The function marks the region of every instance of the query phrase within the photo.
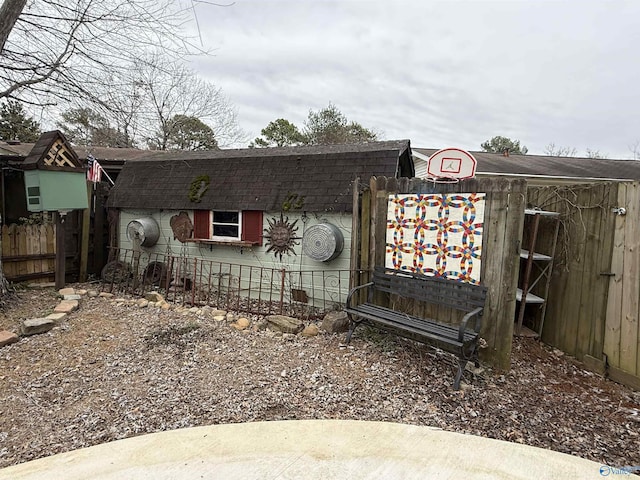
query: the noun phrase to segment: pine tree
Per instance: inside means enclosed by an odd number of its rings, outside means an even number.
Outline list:
[[[31,143],[36,141],[39,137],[41,133],[39,124],[32,118],[28,116],[20,102],[13,100],[9,100],[0,105],[0,139],[6,141],[17,140],[24,143]]]

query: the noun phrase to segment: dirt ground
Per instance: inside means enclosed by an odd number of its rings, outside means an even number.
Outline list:
[[[215,321],[207,308],[194,312],[178,309],[140,308],[131,301],[83,297],[80,309],[67,316],[50,332],[25,338],[0,350],[0,468],[65,451],[151,432],[211,424],[294,419],[349,419],[386,421],[439,427],[443,429],[536,446],[583,457],[612,467],[640,466],[640,394],[585,370],[580,363],[532,339],[514,339],[513,367],[507,374],[486,370],[478,374],[466,373],[464,389],[456,393],[451,386],[455,369],[453,358],[432,349],[366,329],[358,330],[350,346],[343,346],[344,336],[323,334],[313,337],[279,335],[269,331],[237,331],[226,322]],[[57,291],[49,290],[19,290],[0,313],[0,329],[18,331],[22,319],[47,316],[58,303]]]

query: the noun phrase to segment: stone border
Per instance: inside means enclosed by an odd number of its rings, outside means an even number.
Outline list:
[[[80,302],[84,297],[109,299],[119,305],[134,305],[140,308],[159,308],[165,310],[171,309],[181,315],[195,314],[199,316],[208,315],[218,322],[228,322],[231,327],[239,331],[257,331],[267,329],[283,335],[300,335],[307,337],[317,336],[321,330],[330,334],[345,332],[348,328],[349,321],[345,312],[330,312],[326,314],[319,328],[314,322],[307,325],[298,318],[281,315],[269,315],[253,322],[246,316],[208,306],[198,307],[171,306],[159,292],[147,292],[143,298],[133,299],[118,297],[111,293],[103,292],[93,289],[67,287],[59,290],[58,293],[62,299],[54,309],[54,313],[42,318],[35,318],[23,320],[20,325],[20,334],[4,330],[0,332],[0,347],[18,342],[19,338],[48,332],[69,314],[80,308]]]

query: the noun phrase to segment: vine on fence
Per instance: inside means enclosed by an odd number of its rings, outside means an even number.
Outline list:
[[[558,245],[556,252],[555,265],[568,271],[571,260],[578,262],[583,261],[584,251],[581,247],[586,243],[589,233],[585,215],[587,211],[599,209],[603,217],[612,204],[611,194],[615,196],[616,191],[612,184],[593,185],[530,187],[528,191],[528,208],[537,208],[548,211],[560,212],[560,227]],[[599,193],[595,198],[595,203],[587,204],[583,202],[585,193],[589,193],[590,200],[594,198],[593,191],[599,189]]]

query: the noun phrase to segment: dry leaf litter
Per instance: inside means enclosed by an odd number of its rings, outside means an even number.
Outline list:
[[[277,420],[348,419],[395,422],[429,426],[555,450],[613,466],[640,465],[640,394],[585,370],[580,363],[532,339],[514,338],[512,369],[504,374],[487,369],[479,373],[466,372],[462,391],[453,391],[454,359],[438,351],[365,328],[357,331],[349,347],[344,345],[344,334],[305,337],[255,329],[262,319],[254,316],[229,314],[223,317],[211,307],[195,308],[146,306],[136,298],[90,298],[84,295],[79,309],[63,318],[47,333],[26,337],[0,350],[0,468],[66,451],[152,432],[212,424]],[[21,320],[49,315],[61,299],[55,290],[47,289],[17,291],[0,314],[0,330],[18,331]],[[238,330],[236,319],[244,316],[252,323],[246,330]]]

